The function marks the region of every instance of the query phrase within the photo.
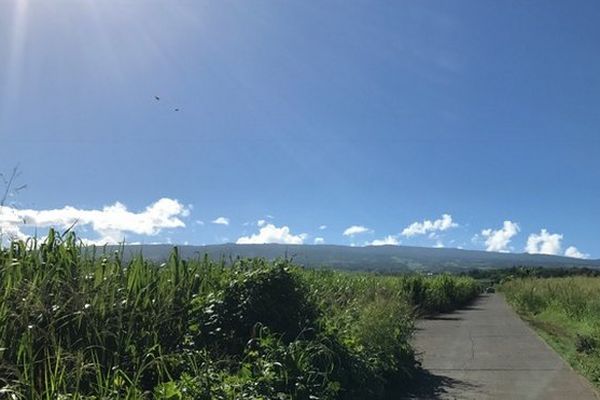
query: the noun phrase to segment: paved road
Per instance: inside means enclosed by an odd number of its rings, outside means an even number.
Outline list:
[[[412,398],[435,399],[500,399],[586,400],[599,399],[589,383],[570,368],[550,347],[543,342],[531,328],[516,315],[500,294],[484,295],[471,306],[451,314],[445,314],[419,322],[415,342],[417,348],[422,354],[423,366],[426,371],[421,388]]]

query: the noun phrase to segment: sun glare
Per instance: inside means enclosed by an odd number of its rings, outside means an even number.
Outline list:
[[[3,97],[8,103],[18,94],[21,78],[21,74],[24,48],[27,32],[27,13],[29,6],[29,0],[16,0],[13,13],[12,21],[12,25],[9,29],[10,41],[10,47],[8,52],[7,69],[5,77],[5,91]]]

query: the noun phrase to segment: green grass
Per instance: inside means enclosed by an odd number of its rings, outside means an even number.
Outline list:
[[[466,303],[480,292],[478,286],[472,278],[446,276],[382,276],[301,269],[285,260],[270,262],[260,259],[236,260],[231,266],[204,258],[182,260],[175,247],[167,263],[158,265],[139,256],[128,262],[123,261],[119,253],[105,254],[102,250],[82,247],[74,235],[59,236],[52,230],[44,243],[15,242],[0,251],[0,398],[21,399],[307,399],[385,399],[409,382],[418,365],[410,343],[414,320],[420,314],[447,311]]]
[[[544,339],[574,367],[598,387],[600,387],[600,278],[590,277],[571,277],[543,279],[535,278],[510,280],[502,284],[502,290],[505,294],[507,299],[514,307],[538,332]]]

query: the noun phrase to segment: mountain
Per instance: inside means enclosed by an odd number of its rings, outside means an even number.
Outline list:
[[[229,261],[238,257],[260,257],[271,259],[285,257],[293,259],[295,263],[309,267],[329,267],[350,270],[373,270],[385,272],[421,271],[462,271],[470,269],[507,268],[515,266],[566,267],[581,267],[600,268],[600,260],[587,260],[557,256],[521,253],[502,253],[446,248],[435,248],[400,246],[377,246],[355,247],[332,245],[293,245],[271,244],[223,244],[221,245],[193,246],[177,246],[183,258],[205,257],[204,255],[216,260],[223,259]],[[161,262],[167,259],[173,248],[173,245],[126,245],[124,249],[125,257],[130,257],[141,252],[145,258]],[[118,248],[110,245],[107,250],[113,251]]]

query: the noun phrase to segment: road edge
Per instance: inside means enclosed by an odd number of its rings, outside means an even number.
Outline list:
[[[510,302],[506,300],[504,293],[498,291],[498,293],[509,307],[511,312],[518,318],[525,323],[528,329],[534,333],[534,334],[546,347],[559,356],[559,357],[566,366],[577,375],[578,379],[585,385],[589,387],[594,394],[596,398],[600,400],[600,388],[596,387],[592,382],[579,371],[572,366],[570,362],[564,358],[562,354],[558,351],[543,337],[535,326],[526,318],[517,312]]]

